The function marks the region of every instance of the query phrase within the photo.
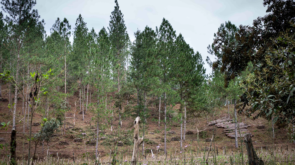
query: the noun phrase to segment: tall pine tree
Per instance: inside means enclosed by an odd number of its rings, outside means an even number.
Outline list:
[[[127,30],[123,16],[124,17],[119,7],[118,0],[114,0],[116,5],[113,12],[111,14],[110,18],[111,18],[108,29],[109,31],[109,37],[111,44],[111,50],[112,48],[114,58],[113,63],[114,68],[113,72],[116,72],[117,75],[118,91],[120,94],[121,85],[120,81],[123,73],[125,61],[126,56],[125,58],[126,53],[124,51],[128,45],[129,37],[127,33]],[[120,105],[119,108],[119,125],[122,126],[121,111]]]

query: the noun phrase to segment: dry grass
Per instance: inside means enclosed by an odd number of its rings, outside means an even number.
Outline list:
[[[168,124],[167,128],[176,134],[167,134],[167,150],[168,152],[167,159],[165,159],[163,150],[164,142],[162,141],[164,133],[164,128],[163,124],[159,127],[153,117],[149,117],[145,138],[149,140],[150,144],[145,144],[145,149],[152,149],[156,157],[152,158],[151,153],[147,153],[145,160],[140,153],[141,163],[148,164],[200,164],[204,163],[204,148],[209,147],[209,143],[204,141],[212,136],[215,130],[215,147],[218,148],[218,156],[215,157],[218,164],[230,164],[230,160],[236,161],[233,163],[241,162],[242,157],[239,150],[234,148],[234,140],[225,136],[223,129],[212,126],[207,126],[208,121],[214,120],[228,115],[228,107],[221,108],[216,108],[214,114],[202,114],[198,117],[189,116],[187,124],[187,130],[193,131],[194,135],[186,135],[186,141],[183,142],[183,146],[190,146],[185,148],[185,152],[180,153],[180,141],[170,141],[174,137],[180,137],[180,130],[179,123],[175,122],[170,123],[168,118]],[[95,134],[94,123],[91,119],[94,113],[87,112],[85,116],[85,121],[82,121],[82,116],[76,112],[76,120],[75,131],[73,128],[66,130],[66,135],[62,135],[62,130],[59,130],[56,135],[49,144],[45,144],[43,149],[42,145],[37,148],[37,155],[41,160],[36,160],[36,164],[81,164],[85,163],[90,164],[94,164],[94,160],[95,146],[86,145],[86,141],[93,139]],[[238,115],[238,121],[251,125],[248,129],[254,137],[252,138],[253,144],[259,154],[267,163],[276,162],[284,163],[283,161],[295,160],[294,155],[294,151],[295,145],[290,143],[286,128],[282,129],[276,129],[276,140],[271,139],[271,125],[267,120],[260,118],[254,121],[242,115]],[[109,126],[105,129],[103,134],[107,139],[99,141],[100,162],[110,162],[112,153],[115,149],[114,137],[121,137],[132,138],[132,118],[126,118],[123,122],[123,127],[119,132],[118,121],[114,118],[113,126],[115,130],[111,132]],[[19,164],[24,163],[28,147],[27,135],[17,134],[17,153]],[[121,164],[128,164],[131,159],[133,145],[125,145],[117,149],[117,158]],[[6,122],[11,120],[11,114],[8,113],[7,102],[0,102],[0,121]],[[8,164],[8,150],[4,145],[4,149],[0,149],[1,163]],[[75,95],[68,99],[72,107],[67,116],[72,116],[75,111],[74,102],[77,99]],[[5,144],[9,144],[10,134],[1,134],[1,132],[10,132],[11,128],[9,126],[8,130],[1,130],[0,134],[5,140]],[[200,137],[197,142],[197,129],[201,131],[206,132],[206,136]],[[33,123],[41,121],[42,114],[35,114]],[[22,122],[17,124],[17,133],[22,132]],[[73,119],[68,119],[67,127],[73,126]],[[73,138],[82,138],[84,142],[73,142]],[[21,104],[18,104],[19,121],[21,118]],[[246,149],[243,147],[243,153],[244,162],[246,162]],[[32,132],[37,132],[41,126],[34,126]],[[157,108],[153,107],[151,109],[152,113],[157,114]],[[59,145],[61,141],[69,142],[69,145]],[[156,152],[156,147],[161,144],[159,153]],[[265,125],[265,129],[258,129],[257,126]],[[231,104],[230,109],[230,114],[233,114],[233,107]],[[212,151],[210,157],[211,164],[213,164]],[[177,109],[180,105],[176,105],[173,109]],[[86,136],[82,136],[82,132],[86,132]],[[110,145],[102,145],[106,142]],[[75,158],[75,163],[73,161]]]

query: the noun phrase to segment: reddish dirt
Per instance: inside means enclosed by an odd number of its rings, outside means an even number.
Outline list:
[[[95,154],[95,146],[86,145],[86,141],[94,137],[91,133],[96,135],[95,128],[95,124],[92,118],[95,115],[89,110],[85,115],[84,122],[82,116],[79,112],[78,103],[78,94],[77,91],[74,95],[68,98],[71,108],[66,114],[67,117],[73,117],[75,112],[75,101],[77,101],[76,120],[75,128],[83,129],[83,131],[73,131],[74,123],[72,118],[66,120],[66,128],[64,136],[62,126],[49,143],[50,144],[39,145],[37,149],[37,157],[42,158],[47,155],[47,151],[54,157],[71,159],[84,156],[86,152],[90,153],[90,157]],[[197,151],[210,145],[205,141],[210,138],[215,130],[215,135],[216,146],[221,151],[225,146],[228,150],[237,151],[234,147],[234,140],[225,136],[222,128],[217,128],[214,126],[207,126],[207,122],[227,115],[227,106],[216,110],[215,116],[203,114],[198,117],[189,116],[187,123],[187,131],[192,131],[194,135],[186,135],[187,139],[182,146],[190,145],[186,150]],[[254,121],[244,116],[239,115],[239,121],[251,125],[248,129],[254,135],[252,139],[256,148],[269,148],[270,146],[295,148],[294,144],[291,144],[288,138],[288,128],[276,129],[276,137],[274,142],[271,137],[271,124],[267,121],[261,118]],[[158,119],[158,105],[149,105],[151,115],[147,122],[145,138],[150,140],[152,144],[145,144],[145,149],[153,149],[154,153],[156,152],[156,146],[161,144],[160,153],[163,152],[164,142],[162,142],[164,130],[163,121],[160,127],[155,119]],[[6,156],[9,150],[5,145],[10,143],[10,134],[12,127],[12,112],[10,112],[8,106],[9,102],[7,85],[2,87],[3,98],[0,102],[0,122],[11,122],[7,130],[3,129],[0,130],[0,138],[4,138],[5,142],[0,142],[0,144],[4,144],[4,149],[0,150],[1,157]],[[20,94],[17,106],[17,157],[20,159],[27,156],[28,150],[28,136],[29,126],[25,127],[25,134],[23,134],[23,127],[22,100]],[[113,119],[113,131],[110,130],[110,126],[105,127],[104,136],[125,136],[132,139],[132,124],[134,119],[130,117],[124,118],[121,133],[123,135],[118,135],[118,116],[115,112]],[[174,137],[180,137],[180,128],[178,123],[167,118],[168,128],[169,132],[175,132],[175,134],[168,134],[167,137],[168,140],[167,145],[168,152],[173,153],[179,152],[180,145],[179,141],[170,141]],[[114,150],[114,144],[112,141],[108,147],[101,144],[107,140],[100,140],[99,151],[102,158],[108,161],[110,152]],[[132,155],[132,145],[124,145],[118,148],[118,152],[124,155]],[[35,112],[33,123],[40,123],[43,117],[43,113]],[[81,137],[82,132],[87,132],[87,137],[81,140],[84,142],[74,142],[75,138]],[[32,126],[32,132],[35,133],[40,130],[40,126]],[[207,132],[200,135],[200,140],[196,142],[197,136],[197,129],[201,132]],[[114,96],[114,92],[108,95],[109,99]],[[181,106],[177,105],[172,109],[177,110]],[[34,151],[34,143],[31,147],[32,154]],[[230,108],[232,113],[233,106],[231,104]],[[93,95],[91,102],[95,102]],[[264,128],[257,128],[257,126],[264,126]],[[114,102],[107,106],[112,107]],[[101,124],[107,121],[102,119]],[[13,91],[11,96],[13,99]],[[51,106],[50,110],[54,109]]]

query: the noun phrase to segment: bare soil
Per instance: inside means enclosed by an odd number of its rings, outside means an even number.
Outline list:
[[[94,113],[89,110],[86,112],[84,122],[82,119],[82,114],[79,114],[79,109],[78,94],[76,93],[68,99],[71,109],[66,112],[66,117],[73,117],[75,113],[76,119],[74,124],[73,118],[66,118],[65,134],[63,134],[63,126],[57,131],[51,141],[43,145],[39,145],[37,149],[37,157],[42,158],[49,154],[54,157],[58,157],[61,159],[74,159],[83,157],[94,158],[95,152],[95,146],[93,142],[96,136],[96,125],[93,119]],[[214,120],[224,117],[228,115],[227,107],[215,108],[215,116],[202,114],[198,117],[188,115],[187,127],[186,131],[190,131],[190,135],[186,135],[186,139],[183,143],[185,150],[196,152],[209,146],[208,140],[215,131],[215,144],[220,152],[225,150],[231,152],[237,151],[234,146],[234,139],[227,137],[222,129],[215,126],[208,126],[208,122]],[[130,117],[123,118],[123,127],[119,130],[118,123],[118,116],[115,112],[113,119],[113,132],[109,125],[101,130],[99,145],[99,152],[102,160],[109,160],[110,156],[115,150],[116,138],[123,142],[123,146],[118,146],[118,155],[131,157],[132,153],[133,144],[132,140],[133,130],[132,124],[134,119]],[[288,127],[278,129],[277,126],[275,130],[276,136],[274,141],[272,138],[272,128],[270,122],[262,118],[254,120],[242,115],[238,115],[238,121],[251,126],[246,129],[253,135],[254,148],[259,149],[267,149],[273,147],[294,150],[295,145],[291,143],[288,137]],[[154,104],[149,106],[151,114],[147,121],[145,128],[145,146],[146,156],[150,155],[151,150],[155,153],[164,154],[164,121],[159,127],[157,121],[154,120],[158,118],[158,108]],[[10,136],[12,127],[12,110],[8,109],[9,100],[8,87],[3,85],[2,90],[3,97],[0,102],[0,122],[6,122],[10,121],[10,126],[6,129],[0,129],[0,144],[4,144],[4,148],[0,150],[0,157],[4,157],[8,155],[9,151]],[[28,151],[28,136],[29,128],[27,124],[24,131],[23,127],[24,123],[22,111],[22,95],[19,95],[17,107],[17,125],[16,129],[17,133],[17,158],[21,159],[27,157]],[[178,140],[180,136],[180,124],[167,118],[167,149],[168,153],[180,153],[180,142],[174,140]],[[33,123],[37,123],[40,123],[44,115],[40,112],[35,113]],[[36,124],[32,128],[33,134],[39,131],[41,126]],[[233,117],[233,105],[230,105],[230,116]],[[92,95],[92,104],[97,100]],[[177,105],[172,109],[177,110],[181,106]],[[197,130],[199,130],[199,141],[197,141]],[[75,112],[75,101],[77,101],[77,107],[76,114]],[[75,139],[82,139],[82,142],[75,142]],[[32,154],[34,150],[34,142],[31,147]],[[160,145],[158,153],[156,147]],[[101,124],[107,121],[102,119]],[[109,97],[115,94],[111,93],[110,92]],[[13,91],[10,98],[13,98]],[[86,136],[81,134],[86,132]],[[54,109],[51,106],[50,110]]]

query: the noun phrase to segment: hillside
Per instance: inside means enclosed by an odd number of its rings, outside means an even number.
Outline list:
[[[84,121],[83,123],[82,116],[77,109],[75,114],[75,102],[79,98],[75,95],[68,98],[71,108],[66,114],[67,117],[71,117],[76,116],[75,125],[73,118],[67,118],[65,128],[65,135],[63,131],[64,126],[61,126],[49,143],[37,147],[37,158],[44,159],[48,153],[49,155],[61,159],[71,159],[69,160],[88,158],[95,158],[95,145],[96,129],[94,121],[91,120],[94,114],[90,111],[86,112]],[[188,116],[186,139],[183,143],[185,151],[193,153],[201,157],[209,146],[211,137],[214,131],[216,132],[214,140],[220,154],[232,153],[239,152],[234,146],[234,139],[227,137],[222,128],[218,128],[214,126],[208,126],[208,122],[214,120],[227,116],[228,112],[228,107],[222,107],[215,110],[215,116],[202,114],[198,117]],[[100,140],[98,148],[101,161],[110,161],[110,153],[115,150],[115,141],[118,141],[118,156],[123,158],[129,161],[132,154],[133,142],[133,119],[129,117],[123,119],[123,127],[119,130],[118,123],[118,115],[114,113],[113,132],[109,126],[100,132]],[[238,115],[238,121],[250,125],[248,129],[253,136],[254,147],[259,150],[268,150],[273,147],[294,152],[295,145],[290,143],[288,136],[288,128],[275,129],[275,140],[272,140],[272,130],[271,123],[261,118],[252,120],[242,115]],[[152,159],[151,149],[159,159],[164,157],[164,128],[163,121],[160,128],[156,121],[158,111],[154,105],[149,105],[152,114],[147,120],[145,135],[145,150],[147,159]],[[28,132],[29,128],[27,124],[23,135],[23,121],[21,121],[22,100],[20,99],[17,108],[17,112],[18,116],[17,121],[17,158],[21,159],[27,156],[28,148]],[[180,126],[177,122],[168,120],[167,131],[167,146],[168,156],[175,155],[179,155],[180,151]],[[7,122],[13,119],[8,107],[8,90],[5,86],[2,90],[3,96],[0,103],[0,122]],[[1,143],[4,147],[1,151],[1,157],[5,158],[8,152],[8,147],[10,140],[11,124],[6,130],[0,129],[0,135]],[[41,112],[34,114],[32,132],[35,133],[40,130],[40,123],[43,117]],[[233,117],[233,105],[229,105],[230,116]],[[199,130],[199,141],[198,139],[197,130]],[[177,104],[174,109],[180,108]],[[93,98],[90,102],[96,102]],[[34,151],[34,145],[32,145],[32,151]],[[160,146],[158,153],[157,146]],[[140,146],[140,152],[143,150]],[[142,159],[141,153],[139,158]]]

